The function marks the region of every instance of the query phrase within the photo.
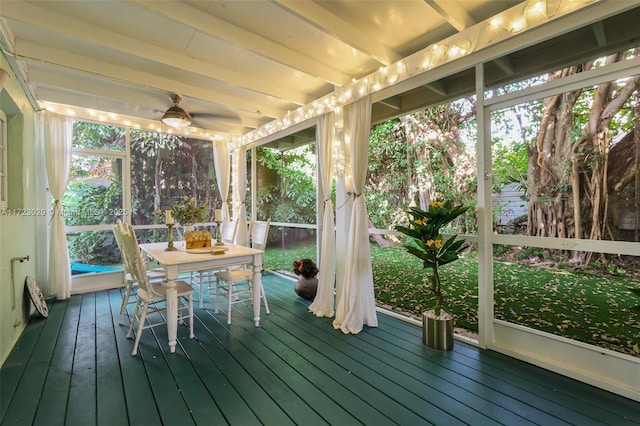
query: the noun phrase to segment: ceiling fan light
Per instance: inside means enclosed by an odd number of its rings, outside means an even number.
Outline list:
[[[166,111],[161,119],[162,122],[172,127],[179,128],[189,126],[191,123],[191,119],[188,113],[181,108],[177,106],[173,106]]]

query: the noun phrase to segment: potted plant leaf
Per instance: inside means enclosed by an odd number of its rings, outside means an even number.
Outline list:
[[[459,239],[454,235],[445,240],[442,234],[441,229],[466,212],[470,208],[462,205],[455,206],[448,202],[431,202],[427,211],[412,206],[407,213],[410,215],[410,226],[395,226],[397,230],[410,238],[403,244],[408,252],[422,260],[424,270],[430,270],[429,288],[435,296],[435,306],[430,310],[423,312],[423,340],[427,346],[437,349],[453,349],[453,316],[443,310],[444,297],[439,267],[457,260],[459,256],[467,247],[464,239]]]
[[[205,205],[201,205],[197,206],[195,199],[196,198],[185,196],[182,204],[177,204],[173,206],[173,217],[182,227],[192,227],[196,223],[202,222],[205,220],[208,207]]]

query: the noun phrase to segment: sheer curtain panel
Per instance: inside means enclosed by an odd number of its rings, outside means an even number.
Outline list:
[[[335,238],[333,205],[331,197],[334,163],[333,152],[334,128],[334,114],[326,114],[318,119],[317,132],[317,141],[316,146],[318,166],[318,203],[317,220],[320,242],[318,262],[320,269],[316,297],[308,309],[319,317],[332,317],[334,313],[335,254]]]
[[[56,293],[57,298],[61,300],[69,298],[71,294],[71,276],[70,265],[65,228],[65,220],[61,200],[66,189],[69,178],[71,155],[72,133],[73,123],[69,118],[46,111],[44,128],[46,169],[49,188],[54,201],[50,224],[49,255],[49,288]]]
[[[218,186],[222,201],[222,221],[228,221],[230,217],[229,214],[229,210],[227,202],[229,193],[230,177],[230,158],[229,141],[218,141],[213,143],[214,159],[214,167]]]
[[[236,166],[236,190],[233,195],[237,205],[237,227],[236,238],[235,240],[237,244],[246,245],[248,244],[247,228],[248,226],[245,200],[247,187],[246,184],[247,179],[246,158],[246,149],[244,148],[234,150],[234,163]],[[255,211],[251,213],[255,216]],[[252,179],[256,179],[253,175]]]
[[[340,287],[340,295],[336,309],[336,315],[333,325],[344,333],[358,334],[365,325],[377,328],[377,321],[373,283],[366,206],[364,194],[368,161],[368,150],[371,121],[371,99],[369,95],[364,99],[351,105],[349,109],[350,116],[349,123],[351,169],[354,192],[354,200],[349,229],[345,267],[344,281]]]

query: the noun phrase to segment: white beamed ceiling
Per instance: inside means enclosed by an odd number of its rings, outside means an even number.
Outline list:
[[[298,0],[160,1],[27,1],[3,0],[0,9],[0,42],[5,56],[26,83],[32,97],[42,108],[48,102],[119,114],[159,123],[162,113],[172,105],[170,94],[177,93],[184,97],[182,107],[193,115],[195,127],[230,137],[243,135],[336,90],[486,20],[503,11],[532,1],[508,0],[409,0],[400,1],[358,0],[302,1]],[[415,101],[422,91],[441,98],[462,91],[443,80],[381,102],[373,109],[377,120],[433,102],[435,98],[424,96],[424,101]],[[507,77],[527,74],[513,58],[495,58],[493,68]],[[600,46],[608,44],[608,33],[591,31]],[[552,56],[548,51],[542,62],[561,63],[561,51]],[[624,36],[625,40],[637,38],[637,25],[632,25],[633,34]],[[548,0],[552,3],[579,0]],[[496,76],[495,82],[509,78]]]

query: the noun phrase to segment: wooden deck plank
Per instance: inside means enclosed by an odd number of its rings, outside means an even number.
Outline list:
[[[276,424],[280,425],[293,424],[291,420],[278,406],[269,395],[243,367],[234,357],[235,351],[242,349],[241,344],[226,333],[221,340],[215,337],[212,330],[208,329],[203,323],[199,321],[197,338],[218,368],[226,378],[232,387],[242,396],[250,410],[257,418],[261,422],[265,424]]]
[[[66,416],[69,424],[97,424],[96,373],[96,334],[95,323],[96,317],[95,313],[96,293],[90,293],[83,296],[77,331],[77,336],[75,344],[66,355],[73,358],[73,369],[69,391],[69,397],[74,403],[68,404]]]
[[[161,420],[163,424],[178,424],[184,426],[195,423],[191,416],[186,402],[168,364],[167,357],[187,357],[181,346],[177,344],[175,353],[171,354],[169,350],[166,325],[144,330],[141,337],[137,357],[141,358],[143,362]],[[178,326],[178,340],[180,337],[183,327]]]
[[[340,384],[316,367],[315,364],[298,355],[296,351],[296,346],[303,343],[298,341],[296,345],[288,345],[280,340],[280,335],[287,332],[280,329],[274,330],[275,323],[265,328],[257,328],[251,323],[240,331],[233,332],[249,342],[254,341],[264,345],[253,349],[257,356],[264,360],[267,357],[261,356],[262,350],[277,354],[277,359],[271,358],[269,365],[271,369],[310,405],[317,414],[330,424],[346,425],[363,423],[381,425],[392,424],[389,419],[385,417],[348,391]]]
[[[187,327],[178,327],[178,346],[174,355],[168,352],[166,326],[144,331],[138,357],[130,356],[134,340],[126,339],[127,327],[117,325],[121,296],[119,290],[72,296],[70,300],[51,303],[49,320],[32,319],[0,372],[2,424],[60,425],[65,424],[129,424],[134,425],[181,424],[249,425],[268,424],[342,425],[495,424],[522,425],[613,424],[640,424],[640,403],[573,380],[495,352],[482,350],[458,341],[452,351],[433,351],[421,345],[421,327],[379,314],[379,328],[366,327],[359,335],[346,335],[332,327],[333,318],[318,318],[308,312],[309,302],[294,295],[292,283],[267,275],[263,279],[272,312],[262,316],[260,328],[254,326],[250,305],[234,306],[233,324],[227,327],[225,314],[214,315],[211,309],[196,310],[195,339],[189,339]]]
[[[226,339],[229,335],[239,343],[233,353],[235,359],[249,375],[255,379],[257,383],[295,424],[324,425],[325,421],[317,421],[320,419],[303,398],[290,388],[268,366],[276,362],[275,355],[271,352],[260,347],[260,343],[254,339],[244,338],[242,326],[237,325],[240,321],[236,317],[230,327],[210,315],[209,328],[215,337],[220,340]],[[299,378],[290,374],[289,383],[294,382]]]
[[[229,328],[224,322],[224,317],[216,318],[210,311],[211,322],[217,323],[218,333],[230,333],[243,344],[252,357],[247,356],[238,359],[249,373],[256,377],[260,377],[260,382],[269,384],[266,390],[297,424],[317,425],[326,424],[354,424],[355,420],[347,411],[343,409],[318,389],[316,385],[294,369],[282,358],[282,352],[291,351],[283,345],[274,350],[272,346],[263,344],[259,336],[266,331],[261,327],[256,329],[251,318],[243,316],[241,322],[238,318],[234,318],[233,325]],[[253,356],[260,361],[260,366],[252,361]]]
[[[2,367],[2,374],[0,382],[0,420],[4,419],[18,387],[22,376],[26,368],[30,357],[44,327],[44,321],[39,321],[36,319],[30,319],[22,334],[16,343],[13,349],[7,357]]]
[[[238,392],[220,369],[215,361],[217,354],[226,350],[217,344],[215,340],[210,340],[209,333],[206,327],[202,323],[197,314],[194,326],[196,339],[182,340],[181,344],[189,355],[190,361],[198,373],[199,378],[208,393],[212,397],[213,403],[210,409],[216,409],[222,418],[219,423],[211,424],[233,424],[260,425],[259,421],[242,395]]]
[[[481,363],[457,352],[450,357],[459,361],[458,369],[462,372],[467,371],[470,376],[474,374],[486,383],[490,383],[524,402],[543,408],[548,413],[564,421],[577,421],[582,425],[600,425],[609,422],[621,413],[609,414],[606,410],[598,408],[594,409],[583,403],[574,396],[580,393],[583,383],[574,380],[575,390],[566,394],[557,392],[551,382],[539,381],[538,374],[534,372],[528,375],[522,375],[522,369],[527,368],[524,362],[518,363],[519,368],[509,368],[509,363],[502,367],[495,367],[485,362]],[[505,385],[504,377],[505,372],[509,372],[509,384]]]
[[[490,399],[516,414],[525,415],[527,419],[539,424],[553,424],[560,419],[550,416],[531,405],[531,399],[520,400],[516,398],[517,390],[511,386],[497,381],[493,382],[487,381],[485,375],[477,376],[476,371],[462,362],[454,363],[448,356],[446,362],[440,362],[441,353],[436,351],[429,359],[430,364],[439,365],[445,369],[440,370],[441,377],[469,390],[473,390],[478,394]],[[417,349],[415,341],[405,341],[399,340],[395,346],[385,346],[385,350],[395,352],[397,356],[415,365],[423,364],[424,355]],[[464,351],[469,346],[461,342],[456,342],[454,352]],[[371,331],[371,336],[379,337],[389,332],[381,329]],[[394,329],[394,336],[399,336]]]
[[[376,370],[360,363],[341,351],[345,345],[337,336],[343,334],[331,327],[331,319],[323,318],[317,318],[307,313],[305,305],[293,304],[294,309],[307,314],[306,320],[301,321],[297,318],[292,322],[290,317],[283,317],[275,309],[268,318],[269,323],[274,322],[298,339],[305,342],[306,347],[301,349],[301,354],[314,360],[326,372],[330,372],[335,379],[345,383],[347,388],[353,391],[357,390],[360,397],[368,402],[374,407],[383,407],[388,417],[402,424],[419,424],[424,422],[454,424],[464,424],[453,415],[442,410],[435,404],[417,397],[412,393],[395,382],[380,376]],[[324,356],[323,363],[319,363],[319,355]],[[313,324],[321,324],[325,325],[319,328]],[[284,310],[286,306],[278,304]],[[330,331],[334,336],[327,335]]]
[[[381,330],[371,330],[370,334],[362,337],[376,345],[384,345],[384,351],[388,352],[408,363],[431,372],[435,367],[439,378],[457,386],[458,389],[463,389],[489,401],[499,409],[491,406],[486,407],[486,413],[497,420],[506,422],[506,424],[532,422],[536,424],[552,425],[560,423],[558,419],[533,406],[529,405],[526,401],[521,401],[513,397],[512,393],[507,390],[500,390],[490,386],[483,380],[478,380],[465,374],[460,365],[450,363],[440,363],[431,356],[425,363],[425,357],[415,352],[415,343],[405,343],[394,334],[385,332]],[[454,351],[460,350],[466,344],[457,342]],[[374,339],[381,339],[380,343]],[[504,375],[509,373],[505,370]],[[411,369],[406,366],[404,368]]]
[[[14,366],[14,372],[21,371],[19,382],[15,382],[15,386],[12,395],[7,402],[14,400],[6,412],[2,423],[19,424],[32,424],[40,399],[42,387],[47,375],[50,361],[62,317],[64,316],[64,306],[52,306],[49,319],[45,319],[34,314],[30,321],[33,326],[30,330],[34,334],[30,337],[37,337],[37,340],[27,339],[23,348],[25,352],[29,351],[28,356],[24,357],[23,363]],[[2,382],[6,378],[3,373]],[[8,379],[8,384],[12,381]]]
[[[542,396],[538,394],[528,394],[535,391],[535,384],[529,390],[529,383],[524,383],[525,388],[522,394],[522,398],[518,398],[518,392],[522,389],[512,385],[500,385],[500,381],[506,377],[517,377],[523,365],[533,370],[532,377],[538,378],[535,372],[541,370],[534,366],[491,351],[480,351],[459,341],[452,352],[445,352],[433,351],[434,356],[441,357],[446,357],[446,362],[441,365],[449,365],[457,359],[451,356],[462,350],[471,352],[477,356],[490,357],[496,355],[509,359],[514,363],[513,370],[508,371],[497,361],[496,381],[491,382],[494,388],[485,386],[487,377],[483,374],[476,376],[475,382],[481,384],[479,392],[484,393],[488,390],[493,390],[492,401],[498,395],[502,395],[504,407],[521,417],[536,420],[542,424],[566,424],[565,422],[577,421],[586,424],[605,424],[615,418],[628,422],[638,418],[638,403],[628,400],[635,407],[631,408],[623,404],[623,409],[616,414],[610,415],[606,409],[601,411],[597,408],[586,409],[573,398],[569,398],[563,403],[558,404],[553,392],[541,392]],[[406,339],[412,347],[421,346],[421,328],[381,315],[381,325],[395,324],[387,335]],[[561,377],[561,381],[567,382],[570,390],[572,386],[593,391],[599,394],[603,393],[617,401],[622,401],[626,399],[566,377]],[[395,350],[398,345],[402,345],[402,340],[395,343],[386,338],[376,344],[385,350]],[[452,367],[453,372],[452,377],[459,381],[465,377],[463,369],[467,366],[463,363]],[[374,335],[385,332],[382,328],[365,328],[365,332],[359,333],[365,340]],[[415,362],[424,363],[424,355],[418,355]],[[282,296],[286,291],[276,290],[276,295]],[[403,354],[398,354],[399,363],[405,359]],[[555,377],[559,376],[551,372],[545,371],[548,376]],[[585,415],[584,411],[594,411],[595,415]],[[472,371],[468,373],[473,377],[476,374]],[[461,381],[460,387],[468,385]],[[305,314],[300,313],[302,320]],[[486,368],[480,371],[485,372]],[[551,398],[547,399],[548,394]]]
[[[334,402],[349,410],[352,416],[365,424],[371,424],[382,425],[389,424],[390,419],[379,410],[388,411],[393,411],[393,404],[376,407],[371,401],[365,401],[363,396],[370,392],[370,387],[357,379],[345,376],[342,368],[338,368],[332,360],[308,347],[304,338],[293,336],[287,332],[276,337],[288,348],[284,354],[292,364],[303,365],[306,374],[310,374],[317,379],[312,382],[327,395],[330,395]],[[384,398],[381,402],[388,403]]]
[[[204,383],[208,378],[204,368],[207,364],[212,364],[212,360],[205,355],[196,339],[189,339],[187,327],[180,327],[178,344],[183,352],[189,356],[175,356],[166,352],[166,361],[178,388],[190,412],[191,416],[196,424],[208,424],[223,425],[227,423],[211,391]],[[215,371],[211,374],[220,375],[220,371]],[[215,388],[212,392],[219,392],[220,388]],[[166,341],[160,343],[166,345]],[[198,363],[197,357],[201,358]]]
[[[461,354],[496,369],[511,368],[514,376],[518,376],[529,383],[535,383],[538,389],[544,389],[547,394],[552,394],[554,401],[569,407],[600,422],[608,422],[616,418],[622,421],[631,421],[640,425],[640,405],[636,402],[602,390],[588,384],[549,371],[499,353],[491,352],[491,358],[482,357],[482,353],[466,348]]]
[[[119,361],[128,418],[131,425],[142,425],[146,424],[153,425],[161,424],[160,416],[143,361],[138,357],[133,357],[131,353],[134,341],[126,338],[128,323],[124,326],[114,326],[115,347],[111,352]],[[108,293],[113,313],[115,307],[119,315],[120,304],[123,296],[119,290],[113,290]],[[117,324],[118,318],[114,313],[114,323]]]
[[[423,400],[425,404],[432,404],[439,409],[450,413],[455,412],[455,416],[461,421],[470,424],[491,424],[495,421],[482,413],[492,408],[490,403],[477,398],[475,409],[467,405],[474,396],[461,388],[453,389],[441,380],[437,380],[437,376],[421,377],[418,381],[418,368],[411,371],[402,371],[397,367],[403,363],[402,359],[394,359],[387,362],[382,362],[373,354],[380,351],[375,347],[367,344],[362,338],[368,334],[370,329],[366,328],[358,335],[345,335],[325,326],[315,329],[313,334],[320,337],[325,344],[339,349],[347,358],[347,364],[354,374],[368,375],[367,370],[360,369],[364,364],[368,370],[380,372],[380,378],[388,380],[390,384],[384,386],[400,386],[409,394],[399,397],[413,407],[420,404],[419,398]],[[307,306],[281,304],[282,309],[290,309],[299,319],[298,324],[306,323],[310,314],[303,309]],[[449,395],[455,395],[459,400],[454,399]],[[524,424],[527,420],[520,419]]]
[[[115,328],[117,324],[119,308],[114,319],[113,311],[108,292],[101,292],[96,295],[96,337],[95,341],[96,351],[96,382],[97,420],[98,424],[104,424],[112,426],[124,425],[128,424],[127,408],[123,388],[123,382],[118,358],[113,349],[116,345]]]
[[[41,397],[33,425],[61,425],[65,424],[71,379],[73,371],[73,353],[76,343],[79,319],[82,302],[82,298],[74,298],[64,303],[56,302],[54,306],[59,304],[66,307],[60,326],[54,350],[50,360],[48,373],[41,393]]]

